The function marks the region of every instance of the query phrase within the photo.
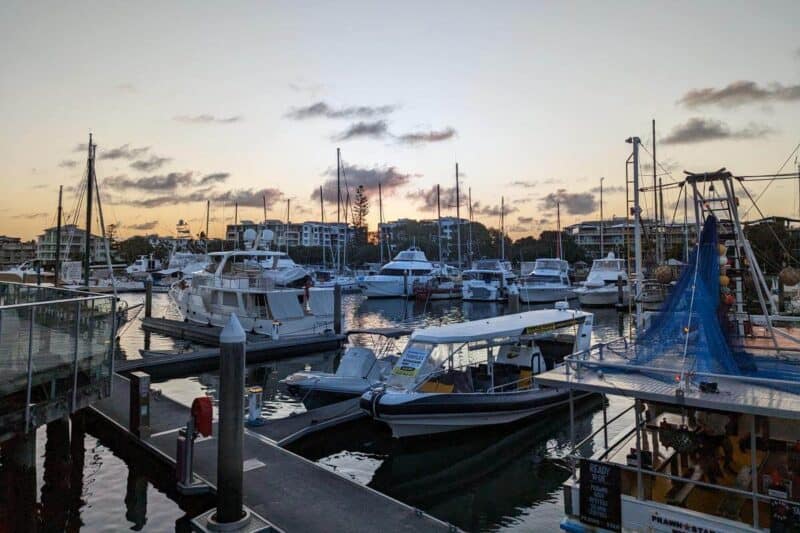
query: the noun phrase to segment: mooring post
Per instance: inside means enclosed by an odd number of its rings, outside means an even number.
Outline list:
[[[145,308],[144,312],[146,318],[150,318],[152,311],[152,300],[153,280],[149,273],[144,282],[145,290]]]
[[[228,323],[220,334],[220,380],[219,403],[219,439],[217,465],[218,502],[217,506],[216,521],[222,524],[239,522],[243,517],[243,449],[245,342],[246,335],[235,313],[232,313]]]
[[[139,371],[130,372],[129,395],[129,431],[139,438],[145,438],[149,436],[150,432],[150,375],[145,372]]]
[[[520,312],[520,303],[519,294],[515,292],[510,292],[508,296],[508,301],[509,313],[515,314]]]
[[[334,333],[338,335],[342,333],[342,286],[337,282],[334,286]]]

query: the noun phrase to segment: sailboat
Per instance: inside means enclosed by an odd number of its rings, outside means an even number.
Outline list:
[[[459,299],[462,297],[462,289],[457,269],[448,268],[443,259],[442,242],[441,219],[440,186],[437,183],[437,222],[438,264],[438,268],[433,277],[424,282],[420,281],[415,282],[413,288],[415,299],[419,301]]]

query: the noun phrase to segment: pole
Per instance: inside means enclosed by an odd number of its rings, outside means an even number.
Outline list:
[[[285,235],[284,235],[286,243],[286,252],[288,256],[289,250],[289,237],[288,237],[290,221],[290,199],[287,199],[287,219],[285,230]]]
[[[601,176],[600,181],[600,258],[604,257],[604,226],[603,203],[603,183],[605,178]]]
[[[666,262],[666,248],[665,244],[666,236],[666,231],[664,215],[663,188],[662,178],[658,178],[659,186],[658,188],[659,192],[659,204],[660,208],[659,223],[660,230],[659,237],[659,246],[661,263]]]
[[[92,135],[90,132],[88,145],[87,180],[87,196],[86,219],[86,230],[84,248],[84,282],[87,288],[89,287],[91,255],[91,235],[92,213],[92,205],[94,166],[94,147],[92,139]]]
[[[60,273],[61,245],[62,205],[62,200],[63,186],[59,186],[59,192],[57,214],[56,246],[54,272],[54,283],[57,287],[59,285]]]
[[[501,260],[505,260],[505,246],[504,223],[504,197],[501,196],[500,224],[501,228],[500,235]]]
[[[267,212],[266,195],[262,195],[263,213],[263,221],[266,222],[267,216]]]
[[[642,275],[641,223],[641,212],[639,194],[639,145],[641,141],[638,137],[631,137],[626,142],[633,144],[633,179],[634,201],[634,237],[635,259],[635,275],[634,300],[636,303],[636,318],[637,330],[641,332],[641,300],[640,296]]]
[[[206,241],[208,241],[210,237],[209,236],[209,231],[210,209],[210,200],[207,200],[206,217],[206,232],[205,237],[206,235]]]
[[[320,202],[321,224],[321,230],[320,239],[322,251],[322,268],[324,269],[326,264],[325,251],[325,237],[326,231],[324,211],[324,206],[323,189],[320,185]]]
[[[220,334],[219,436],[217,464],[217,477],[218,497],[216,521],[223,524],[240,521],[243,516],[242,486],[243,482],[243,434],[245,346],[246,335],[235,313],[232,313],[228,323]]]
[[[473,249],[474,244],[473,241],[473,230],[472,226],[473,222],[473,210],[471,198],[471,186],[468,190],[468,197],[469,205],[468,214],[469,218],[468,237],[468,255],[471,267],[474,252]]]
[[[240,235],[240,231],[238,227],[238,202],[239,201],[235,202],[234,225],[234,230],[236,235],[235,240],[234,249],[238,249],[239,247]]]
[[[378,184],[379,200],[379,216],[378,237],[380,256],[380,263],[383,264],[383,225],[384,221],[383,217],[382,196],[382,185],[380,180]]]
[[[337,224],[341,222],[341,193],[340,160],[340,148],[337,147],[337,209]]]
[[[655,212],[656,232],[656,263],[660,265],[661,259],[660,255],[661,251],[660,225],[658,219],[659,220],[657,178],[656,166],[657,168],[656,156],[655,120],[652,119],[652,154],[653,176],[653,203]]]
[[[689,249],[688,226],[688,192],[685,182],[684,184],[684,262],[688,264],[689,258]]]
[[[144,282],[145,292],[145,298],[144,309],[145,317],[147,318],[151,317],[152,313],[152,300],[153,280],[152,276],[148,274]]]
[[[460,204],[460,195],[459,172],[458,162],[457,161],[455,166],[456,176],[456,214],[457,222],[456,226],[457,230],[457,258],[459,271],[462,267],[461,233]]]
[[[436,187],[437,195],[437,229],[438,237],[437,235],[438,249],[439,264],[439,268],[443,273],[443,265],[442,246],[441,217],[440,194],[440,186],[438,183]]]
[[[561,229],[560,222],[560,201],[557,201],[557,257],[562,260],[562,254],[563,256],[562,249]]]
[[[337,282],[334,286],[334,333],[338,335],[342,333],[342,286]]]

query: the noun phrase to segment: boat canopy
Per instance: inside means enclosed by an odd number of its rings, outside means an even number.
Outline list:
[[[500,337],[518,337],[525,334],[530,335],[549,331],[583,322],[591,314],[583,311],[568,309],[541,309],[515,314],[495,317],[484,320],[473,321],[433,327],[417,330],[411,336],[412,341],[423,343],[438,344],[445,344],[488,340]]]

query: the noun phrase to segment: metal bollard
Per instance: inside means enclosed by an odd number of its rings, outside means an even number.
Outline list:
[[[148,274],[148,275],[144,282],[145,292],[144,313],[146,318],[151,317],[152,311],[152,301],[153,281],[152,276]]]
[[[129,396],[129,430],[139,438],[145,438],[149,436],[150,432],[150,375],[141,371],[135,371],[130,373]]]
[[[274,342],[275,341],[279,340],[280,338],[279,328],[281,324],[278,320],[273,320],[272,325],[271,338]]]
[[[252,386],[247,389],[248,395],[248,417],[245,423],[248,427],[256,427],[264,425],[265,422],[261,415],[261,411],[263,394],[263,389],[259,386]]]

